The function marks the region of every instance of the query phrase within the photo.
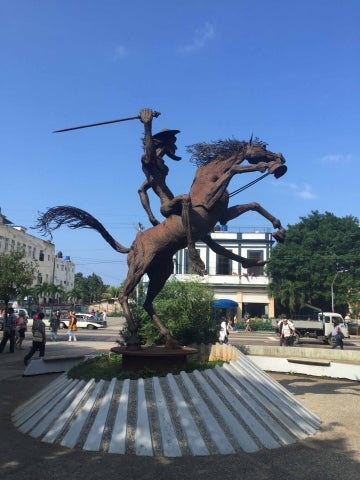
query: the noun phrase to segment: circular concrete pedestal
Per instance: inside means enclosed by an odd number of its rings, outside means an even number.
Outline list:
[[[187,356],[198,352],[195,348],[183,347],[176,349],[170,349],[163,346],[153,346],[149,347],[143,346],[138,350],[128,350],[126,346],[123,347],[115,347],[111,349],[112,353],[122,354],[122,370],[127,371],[140,372],[146,369],[162,374],[167,373],[178,373],[186,369]]]

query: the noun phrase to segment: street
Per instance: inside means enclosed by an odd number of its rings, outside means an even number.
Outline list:
[[[83,329],[79,329],[76,334],[79,341],[86,342],[96,342],[105,343],[114,342],[114,346],[120,338],[119,332],[126,324],[124,317],[107,317],[108,327],[103,329],[91,330]],[[242,330],[238,331],[231,330],[229,336],[230,343],[234,345],[275,345],[279,343],[279,337],[274,333],[270,331],[266,332],[258,332],[258,331],[246,333]],[[299,345],[303,348],[331,348],[318,339],[307,338],[301,338]],[[352,336],[348,339],[344,339],[344,348],[351,350],[360,350],[360,336]],[[60,329],[58,333],[58,340],[67,341],[66,329]]]
[[[232,345],[272,345],[279,344],[279,338],[277,334],[270,332],[254,332],[234,331],[230,331],[229,340]],[[303,348],[331,348],[318,339],[307,338],[301,338],[299,344]],[[352,336],[348,339],[344,339],[344,349],[355,350],[360,350],[360,336]]]

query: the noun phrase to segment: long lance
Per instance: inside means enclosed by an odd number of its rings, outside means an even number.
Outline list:
[[[109,124],[115,123],[132,120],[139,119],[141,119],[140,115],[136,115],[138,116],[135,116],[124,118],[106,121],[89,124],[72,127],[62,129],[53,131],[52,133],[59,133],[69,131],[86,128],[92,127]],[[160,114],[160,112],[153,111],[153,117],[158,117]]]

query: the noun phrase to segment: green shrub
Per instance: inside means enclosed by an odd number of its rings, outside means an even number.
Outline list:
[[[130,379],[135,380],[139,378],[150,378],[154,376],[166,376],[165,372],[163,375],[146,368],[139,372],[130,372],[121,370],[121,365],[122,359],[121,355],[111,353],[107,355],[104,354],[84,361],[73,367],[67,373],[68,377],[74,379],[80,379],[86,381],[93,379],[97,382],[100,380],[110,381],[114,378],[121,380]],[[185,371],[189,373],[195,370],[204,370],[209,368],[213,368],[217,365],[222,366],[225,362],[220,360],[212,361],[199,361],[188,358]]]
[[[162,290],[156,298],[154,302],[154,308],[164,324],[170,331],[171,335],[182,345],[187,345],[191,343],[214,343],[217,341],[219,332],[219,325],[216,325],[212,319],[212,310],[213,292],[208,286],[198,282],[193,281],[181,282],[174,279],[167,282]],[[164,340],[157,328],[141,306],[133,303],[132,310],[134,317],[138,319],[140,326],[139,331],[139,335],[143,342],[149,345],[154,344],[162,344]],[[126,330],[123,334],[126,341]]]

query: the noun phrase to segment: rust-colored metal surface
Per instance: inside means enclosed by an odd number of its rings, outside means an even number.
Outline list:
[[[158,114],[150,109],[142,109],[139,116],[145,130],[142,166],[146,179],[139,191],[142,204],[153,227],[143,231],[139,231],[131,247],[126,247],[113,238],[103,225],[91,215],[83,210],[70,206],[59,206],[51,208],[39,216],[37,226],[45,235],[66,224],[71,228],[91,228],[97,230],[112,247],[120,253],[127,253],[128,273],[120,300],[131,336],[127,343],[128,350],[141,349],[141,344],[137,335],[138,327],[137,319],[132,316],[128,301],[129,297],[146,273],[149,280],[146,298],[143,306],[164,338],[166,348],[177,349],[181,347],[166,328],[154,309],[153,302],[173,272],[173,257],[176,252],[187,247],[195,272],[202,276],[206,273],[204,264],[195,250],[195,242],[201,239],[214,251],[242,264],[244,268],[267,263],[250,260],[227,250],[211,239],[210,233],[218,222],[223,225],[249,211],[256,211],[270,222],[275,230],[273,237],[280,242],[284,241],[285,231],[278,219],[256,202],[229,206],[229,193],[227,189],[231,180],[235,175],[247,173],[267,173],[279,178],[286,173],[285,159],[281,153],[274,153],[267,149],[265,143],[258,140],[240,141],[235,139],[221,140],[209,143],[199,143],[187,148],[198,167],[189,192],[175,197],[167,185],[165,180],[169,170],[164,161],[165,155],[176,161],[181,160],[176,154],[176,135],[180,131],[164,129],[153,136],[150,123]],[[161,214],[166,218],[161,222],[156,219],[151,210],[146,191],[151,188],[159,197],[161,202]]]
[[[187,357],[198,352],[195,348],[183,347],[176,349],[170,349],[163,346],[142,346],[140,349],[132,350],[125,346],[123,347],[115,347],[111,349],[112,353],[122,354],[122,371],[138,372],[142,372],[145,370],[151,370],[157,374],[172,373],[178,373],[185,370]]]

